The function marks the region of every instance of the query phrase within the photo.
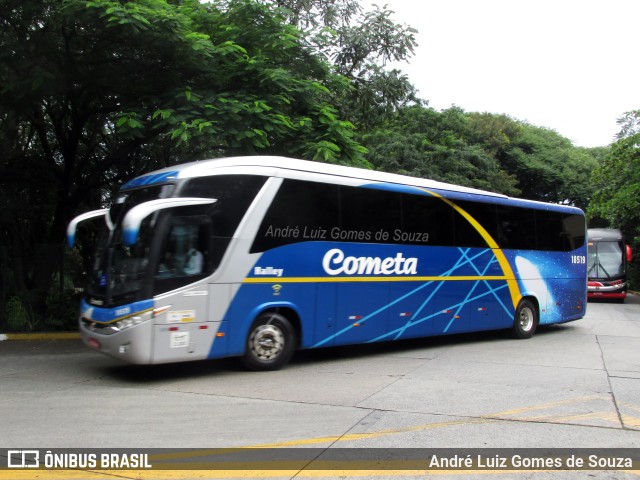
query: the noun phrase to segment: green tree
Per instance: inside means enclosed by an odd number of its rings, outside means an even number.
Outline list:
[[[591,173],[598,163],[599,150],[575,147],[571,141],[552,130],[528,124],[506,116],[487,113],[470,113],[470,141],[482,146],[486,152],[496,159],[502,168],[517,179],[517,186],[521,191],[522,198],[574,205],[584,209],[588,204],[593,190],[589,180]]]
[[[591,220],[600,221],[604,220],[605,226],[621,229],[628,239],[632,241],[635,252],[640,248],[640,110],[635,110],[624,114],[618,121],[621,129],[615,141],[599,166],[593,171],[592,182],[596,190],[589,205],[588,214]],[[635,286],[640,285],[640,279],[636,268]]]
[[[507,116],[488,113],[467,113],[456,106],[439,112],[421,105],[400,109],[395,116],[363,136],[361,141],[369,150],[369,159],[374,166],[383,170],[429,178],[535,200],[568,204],[586,208],[593,192],[589,177],[606,149],[589,149],[576,147],[567,139],[548,129],[534,126]]]
[[[2,297],[17,296],[34,317],[45,315],[45,300],[63,260],[62,246],[67,222],[80,211],[102,205],[118,182],[154,168],[207,155],[267,153],[284,154],[332,162],[366,165],[364,150],[354,139],[353,124],[342,119],[332,101],[334,91],[348,86],[307,43],[303,34],[270,7],[250,0],[216,1],[212,2],[153,0],[122,1],[96,0],[6,0],[0,10],[0,227],[2,238]]]
[[[322,36],[324,29],[336,29],[349,24],[354,17],[362,12],[362,8],[360,4],[359,0],[272,0],[268,2],[266,0],[261,3],[271,3],[282,10],[282,14],[290,25],[296,26],[303,30]],[[319,42],[324,45],[324,39]]]
[[[408,60],[413,54],[417,44],[415,38],[416,30],[411,27],[395,23],[392,17],[393,12],[386,7],[381,8],[376,5],[374,9],[361,15],[354,24],[343,27],[338,30],[338,42],[332,53],[332,59],[339,73],[343,75],[351,81],[352,91],[346,95],[341,91],[337,91],[337,102],[341,109],[360,129],[367,131],[385,121],[400,107],[421,103],[417,96],[415,88],[406,75],[396,68],[390,70],[383,67],[390,62],[400,62]]]
[[[471,135],[469,118],[462,109],[455,107],[439,112],[433,109],[417,105],[400,109],[394,117],[382,126],[363,136],[363,142],[369,151],[369,161],[377,168],[388,172],[404,174],[513,195],[520,193],[515,184],[516,179],[500,167],[497,161],[478,144],[466,140]]]
[[[344,78],[346,88],[332,89],[332,97],[341,114],[355,124],[360,131],[366,131],[381,123],[402,106],[419,103],[415,89],[406,75],[396,68],[389,69],[385,66],[390,63],[407,61],[412,55],[416,46],[415,29],[409,26],[397,23],[393,19],[394,12],[388,8],[374,5],[372,10],[364,11],[358,0],[261,0],[266,4],[276,4],[284,13],[289,23],[303,30],[309,44],[318,52],[330,60],[334,70]]]

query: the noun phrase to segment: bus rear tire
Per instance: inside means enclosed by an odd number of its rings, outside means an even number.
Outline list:
[[[281,314],[274,312],[265,312],[256,319],[249,332],[245,347],[245,354],[240,358],[246,368],[256,371],[263,371],[278,370],[288,362],[294,353],[296,344],[296,334],[289,320]]]
[[[532,337],[536,330],[538,323],[538,312],[536,306],[532,300],[525,298],[520,301],[516,310],[514,317],[514,323],[511,332],[512,337],[519,339],[527,339]]]

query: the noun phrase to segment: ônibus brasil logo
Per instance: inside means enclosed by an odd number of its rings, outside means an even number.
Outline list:
[[[325,272],[330,275],[336,275],[343,274],[352,275],[356,274],[373,275],[416,275],[418,259],[413,257],[404,258],[401,252],[396,253],[395,257],[388,257],[384,258],[376,257],[362,257],[346,256],[342,250],[336,248],[328,251],[324,256],[322,263]]]

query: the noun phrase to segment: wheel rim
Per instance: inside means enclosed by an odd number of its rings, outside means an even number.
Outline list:
[[[282,331],[276,326],[272,324],[258,326],[252,334],[250,340],[250,347],[256,358],[262,361],[268,361],[277,358],[283,350],[285,343],[285,338]]]
[[[519,323],[521,330],[526,332],[530,331],[533,327],[534,323],[534,313],[532,309],[527,307],[521,308],[519,319]]]

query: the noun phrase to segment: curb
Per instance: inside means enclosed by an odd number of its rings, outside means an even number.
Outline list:
[[[38,341],[47,340],[80,340],[80,332],[54,332],[52,333],[12,333],[0,334],[0,341],[11,340],[34,340]]]

